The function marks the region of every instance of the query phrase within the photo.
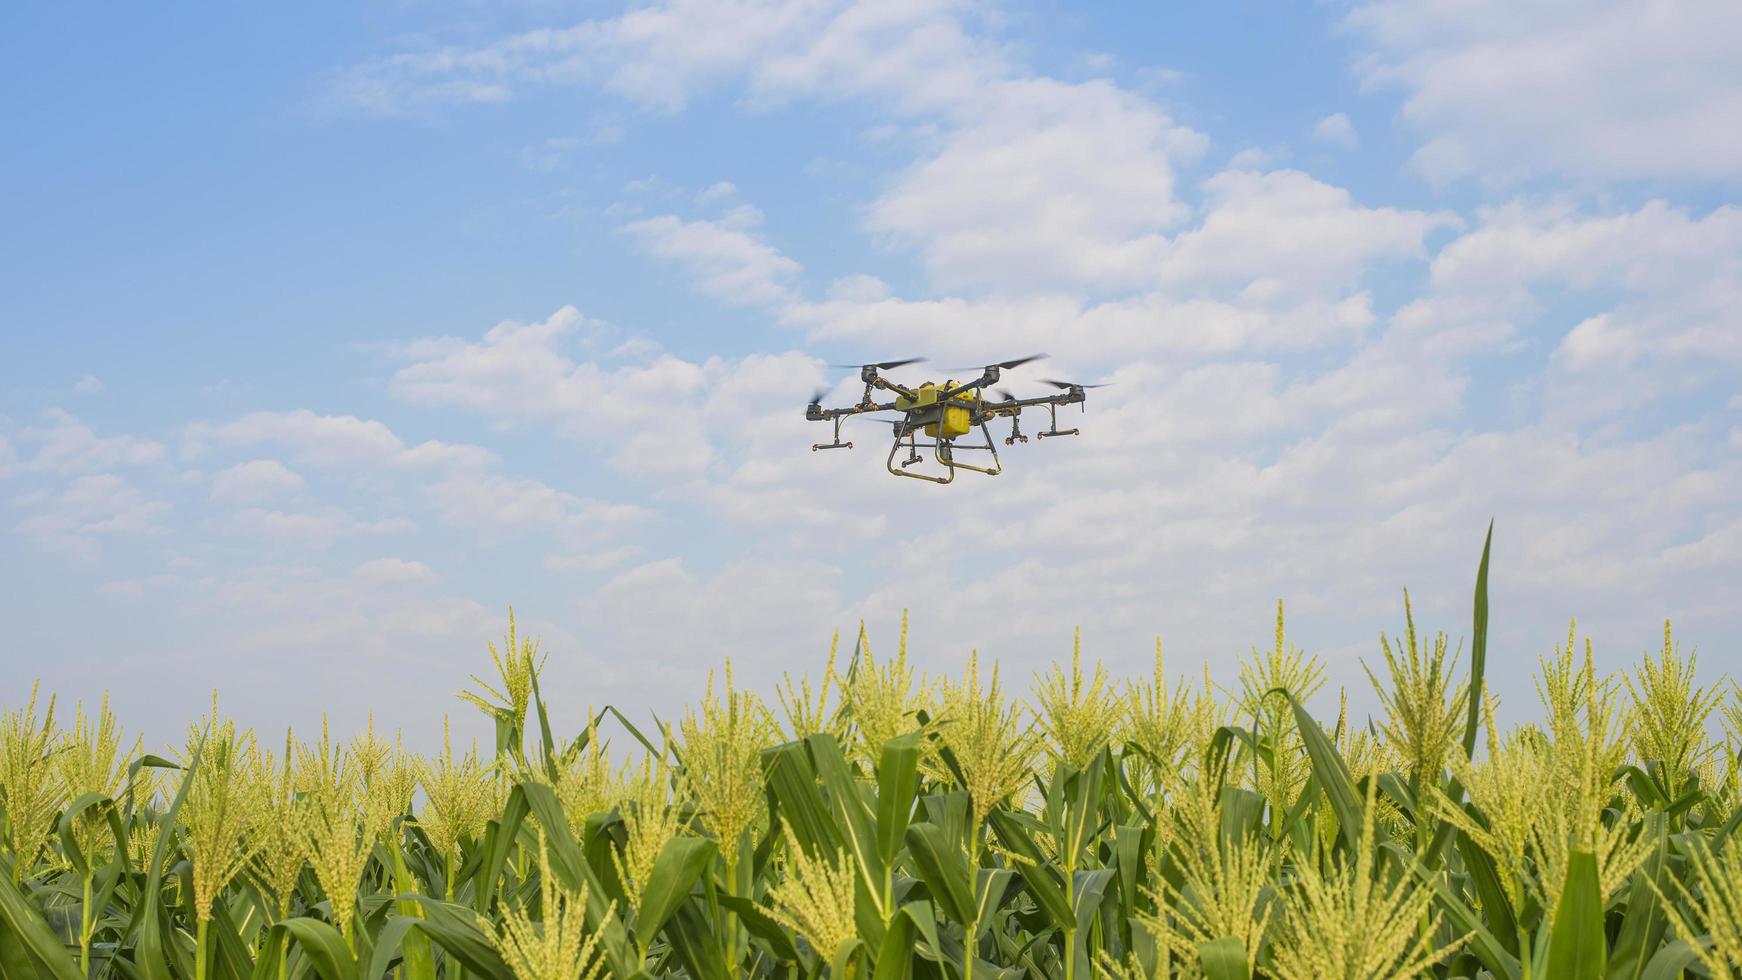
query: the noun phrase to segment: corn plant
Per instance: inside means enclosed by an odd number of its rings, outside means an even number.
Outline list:
[[[1666,626],[1662,647],[1624,675],[1604,675],[1576,628],[1539,661],[1540,722],[1502,728],[1486,684],[1488,546],[1483,547],[1467,644],[1418,628],[1406,593],[1401,634],[1383,634],[1368,673],[1381,713],[1321,723],[1305,704],[1326,683],[1323,663],[1288,640],[1280,604],[1273,638],[1244,661],[1233,689],[1167,675],[1158,642],[1151,674],[1122,683],[1075,645],[1068,660],[1037,675],[1027,697],[976,652],[963,667],[923,673],[903,628],[894,657],[875,658],[862,626],[850,653],[833,646],[819,676],[786,679],[775,706],[735,683],[729,664],[675,724],[639,726],[607,706],[566,741],[552,731],[537,644],[514,625],[462,699],[491,718],[494,746],[455,746],[444,717],[440,752],[423,759],[371,726],[356,738],[262,739],[214,705],[176,750],[153,755],[127,739],[105,703],[67,718],[39,691],[0,713],[0,978],[148,980],[639,980],[643,978],[893,980],[1458,977],[1527,980],[1742,977],[1741,688],[1723,677],[1701,678]]]

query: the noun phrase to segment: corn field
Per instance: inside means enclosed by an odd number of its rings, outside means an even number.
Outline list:
[[[1631,672],[1602,675],[1575,631],[1538,661],[1539,723],[1501,729],[1484,683],[1488,551],[1483,547],[1468,649],[1416,629],[1405,598],[1402,635],[1383,637],[1368,665],[1383,716],[1320,722],[1302,706],[1325,685],[1322,663],[1288,643],[1279,605],[1274,642],[1244,658],[1234,688],[1168,678],[1158,644],[1152,676],[1119,684],[1079,655],[1034,678],[1025,697],[978,657],[941,677],[918,672],[905,645],[879,658],[864,635],[813,678],[787,681],[772,703],[734,685],[729,668],[677,723],[638,726],[607,707],[570,740],[553,735],[539,687],[540,653],[514,626],[463,698],[494,719],[495,742],[420,757],[373,729],[347,741],[269,737],[240,728],[214,705],[177,749],[150,755],[125,737],[106,703],[71,714],[36,691],[0,716],[0,973],[5,979],[284,980],[571,980],[610,977],[895,978],[1353,978],[1386,977],[1601,978],[1742,977],[1742,848],[1729,842],[1742,818],[1738,776],[1742,689],[1722,678],[1702,684],[1670,635]]]

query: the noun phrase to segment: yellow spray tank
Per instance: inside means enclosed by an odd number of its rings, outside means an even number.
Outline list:
[[[959,392],[940,402],[939,395],[954,386],[952,382],[946,381],[941,386],[928,381],[917,388],[912,399],[898,396],[895,405],[900,411],[915,411],[937,406],[939,413],[938,420],[926,424],[923,430],[927,437],[953,439],[967,434],[971,427],[972,411],[976,398],[976,392],[972,389]]]

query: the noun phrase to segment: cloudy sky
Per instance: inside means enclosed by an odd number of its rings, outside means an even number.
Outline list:
[[[1464,637],[1483,526],[1495,519],[1493,682],[1512,711],[1531,711],[1531,670],[1577,616],[1607,667],[1634,661],[1671,617],[1712,678],[1737,663],[1742,617],[1742,180],[1742,7],[1731,0],[1121,4],[928,0],[691,0],[501,4],[375,0],[287,5],[12,5],[0,18],[5,135],[0,308],[0,703],[17,704],[35,677],[68,700],[110,691],[129,725],[167,738],[219,688],[229,710],[262,727],[359,724],[369,708],[429,739],[513,605],[551,654],[548,687],[566,719],[593,703],[672,714],[726,657],[753,684],[821,662],[833,632],[867,621],[875,650],[891,652],[903,607],[922,667],[952,671],[974,646],[1021,677],[1082,642],[1119,673],[1146,670],[1159,634],[1174,668],[1228,680],[1287,599],[1293,641],[1323,656],[1356,705],[1372,705],[1360,666],[1401,623],[1405,586],[1423,625]],[[862,422],[856,451],[813,455],[802,407],[813,386],[854,394],[836,363],[923,355],[948,368],[1041,351],[1054,357],[1008,378],[1025,395],[1046,375],[1096,383],[1077,438],[1011,448],[1003,475],[942,488],[883,476],[878,427]]]

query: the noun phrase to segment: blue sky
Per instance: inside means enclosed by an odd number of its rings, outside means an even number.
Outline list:
[[[1359,706],[1380,630],[1399,630],[1405,585],[1426,625],[1462,636],[1482,526],[1497,519],[1495,685],[1511,711],[1531,711],[1530,669],[1578,615],[1608,667],[1632,662],[1671,616],[1714,680],[1733,660],[1742,584],[1742,210],[1737,209],[1742,63],[1729,48],[1738,9],[1724,2],[1124,4],[671,0],[665,3],[182,5],[172,10],[10,9],[0,16],[7,135],[0,257],[0,603],[11,641],[0,678],[14,692],[38,678],[70,700],[112,689],[125,720],[166,737],[218,686],[235,712],[264,726],[357,723],[370,708],[430,729],[514,603],[552,652],[550,686],[573,716],[587,703],[673,711],[726,656],[752,684],[811,663],[863,617],[884,650],[905,606],[924,667],[952,671],[973,646],[1024,673],[1067,651],[1074,627],[1116,673],[1143,671],[1158,633],[1176,669],[1228,678],[1286,597],[1295,641],[1322,655]],[[919,355],[953,366],[1040,351],[1055,359],[1014,377],[1018,391],[1047,375],[1115,382],[1092,398],[1081,439],[1014,450],[998,479],[938,489],[886,478],[867,430],[855,452],[813,457],[799,407],[833,362]]]

